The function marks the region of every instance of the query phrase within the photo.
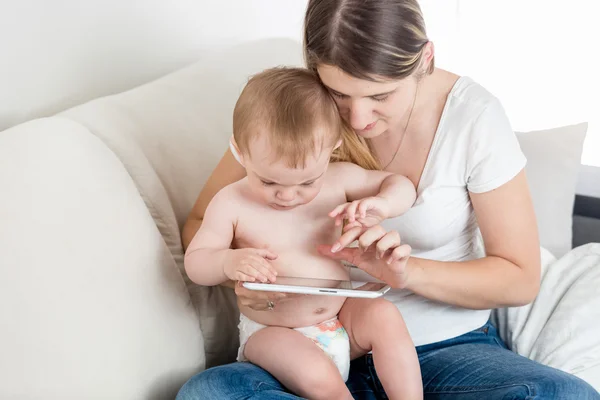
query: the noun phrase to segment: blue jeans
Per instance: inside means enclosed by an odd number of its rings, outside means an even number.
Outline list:
[[[573,400],[600,399],[600,394],[584,381],[574,376],[532,361],[507,349],[492,323],[487,323],[483,327],[453,339],[417,347],[424,387],[424,395],[426,400],[482,399]],[[300,399],[284,388],[272,375],[255,365],[245,362],[211,368],[191,378],[180,390],[176,400],[221,399]],[[347,385],[355,399],[366,400],[387,399],[376,373],[371,355],[353,360]]]

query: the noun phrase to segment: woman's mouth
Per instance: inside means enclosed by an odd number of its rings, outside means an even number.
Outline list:
[[[372,129],[377,123],[377,121],[376,121],[374,122],[373,122],[369,124],[362,129],[362,131],[368,131]]]

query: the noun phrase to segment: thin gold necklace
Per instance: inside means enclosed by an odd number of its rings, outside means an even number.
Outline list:
[[[401,147],[405,137],[407,133],[407,129],[409,125],[411,118],[415,105],[418,91],[419,87],[418,83],[417,86],[413,100],[413,101],[409,114],[407,121],[404,128],[403,133],[397,148],[394,153],[392,158],[381,170],[385,170],[395,159]]]

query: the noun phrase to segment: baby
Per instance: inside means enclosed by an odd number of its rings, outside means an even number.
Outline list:
[[[352,224],[370,226],[408,211],[415,199],[415,188],[407,178],[382,171],[366,170],[352,163],[330,162],[331,153],[341,144],[342,122],[335,103],[326,89],[310,71],[297,68],[275,68],[263,72],[251,78],[238,99],[234,110],[232,150],[247,171],[247,177],[222,189],[210,202],[202,224],[186,252],[185,267],[191,280],[200,285],[218,285],[228,280],[275,282],[278,276],[305,277],[335,280],[349,280],[348,269],[338,262],[319,255],[315,247],[320,244],[333,243],[342,232],[341,223],[345,218]],[[346,385],[350,360],[371,351],[379,377],[390,400],[423,398],[420,369],[414,346],[399,312],[393,304],[383,299],[369,300],[316,295],[296,297],[264,312],[240,305],[240,344],[238,361],[249,361],[265,369],[295,394],[312,399],[352,399]]]

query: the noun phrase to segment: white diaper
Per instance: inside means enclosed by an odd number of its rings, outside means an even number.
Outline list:
[[[325,353],[334,362],[345,382],[348,378],[350,363],[350,350],[349,339],[346,331],[339,321],[337,317],[328,320],[312,326],[297,328],[294,329],[310,339],[325,352]],[[240,334],[240,344],[237,361],[247,361],[244,355],[245,344],[252,335],[267,326],[257,323],[240,313],[240,322],[238,326]]]

